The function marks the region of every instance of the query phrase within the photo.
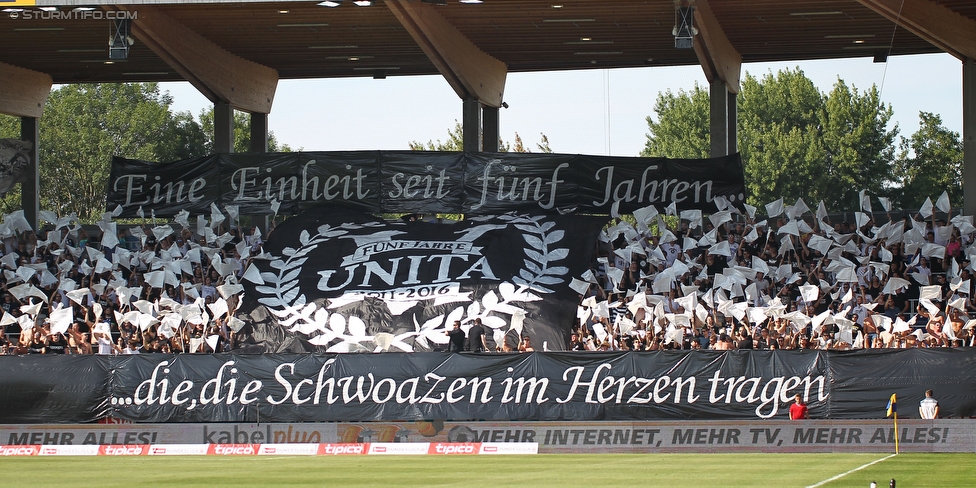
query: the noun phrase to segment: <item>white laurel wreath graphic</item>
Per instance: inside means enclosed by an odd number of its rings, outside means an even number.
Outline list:
[[[472,217],[472,221],[488,221],[496,218],[507,222],[524,232],[523,238],[530,247],[522,249],[527,258],[523,260],[524,267],[519,270],[519,276],[513,277],[513,282],[520,286],[516,288],[512,283],[502,282],[497,290],[501,295],[501,301],[493,290],[482,296],[480,308],[477,300],[473,301],[466,310],[460,306],[449,314],[432,317],[421,326],[414,315],[418,341],[427,347],[426,340],[445,345],[449,340],[443,331],[456,320],[469,321],[479,317],[484,325],[500,332],[502,337],[512,331],[522,335],[525,310],[512,304],[516,302],[526,302],[542,300],[541,296],[528,292],[554,293],[551,289],[541,285],[556,285],[566,281],[556,276],[568,274],[568,268],[564,266],[550,266],[550,262],[566,259],[569,253],[568,248],[549,249],[565,237],[565,230],[550,231],[555,225],[554,221],[540,223],[546,216],[530,216],[510,214],[489,217]],[[464,230],[468,240],[473,240],[484,233],[504,226],[487,224]],[[511,315],[512,319],[508,323],[500,317],[488,313],[495,312]],[[497,344],[501,338],[496,335],[494,339]],[[502,330],[507,324],[509,329]]]
[[[314,236],[304,229],[299,236],[300,248],[285,247],[282,251],[283,259],[272,260],[270,266],[278,272],[262,272],[261,277],[265,284],[256,286],[255,291],[265,296],[258,298],[258,302],[266,306],[269,311],[278,318],[278,324],[292,332],[298,332],[308,336],[311,343],[317,345],[327,345],[337,339],[342,341],[330,348],[330,352],[337,351],[350,351],[350,346],[361,347],[361,342],[372,341],[374,337],[366,335],[366,324],[357,316],[346,317],[340,314],[331,314],[324,308],[320,308],[314,303],[307,303],[307,299],[298,286],[302,266],[308,259],[307,255],[327,240],[345,235],[351,230],[356,230],[371,226],[380,226],[380,223],[355,224],[346,223],[336,227],[325,225],[318,227],[317,232]]]
[[[494,217],[471,218],[475,221],[498,218],[507,225],[482,224],[462,231],[466,236],[461,239],[472,241],[486,232],[513,225],[523,232],[522,236],[529,247],[523,248],[526,258],[513,283],[505,282],[464,306],[459,306],[451,312],[425,320],[422,325],[414,313],[414,331],[396,335],[384,332],[368,336],[366,323],[358,316],[340,314],[308,302],[298,286],[301,267],[308,259],[307,255],[324,242],[333,238],[351,237],[348,232],[369,227],[382,227],[384,223],[345,224],[335,227],[321,225],[314,236],[303,230],[299,238],[300,248],[286,247],[282,252],[284,259],[273,259],[269,265],[278,272],[261,272],[263,283],[254,288],[262,296],[257,300],[277,317],[279,325],[307,336],[311,344],[329,347],[327,352],[385,351],[391,348],[412,352],[414,348],[407,340],[413,337],[415,343],[425,348],[431,348],[430,342],[442,345],[448,343],[447,326],[457,320],[465,322],[465,332],[472,320],[479,317],[484,325],[496,331],[495,340],[514,330],[521,335],[526,311],[514,304],[542,300],[537,293],[552,293],[550,286],[561,284],[569,270],[564,266],[551,266],[552,262],[568,258],[568,248],[551,248],[566,236],[563,230],[550,231],[556,224],[552,222],[539,222],[546,217],[507,214]],[[492,312],[512,316],[508,322]],[[365,347],[364,343],[372,343],[374,348]]]
[[[569,248],[549,248],[565,237],[565,231],[561,230],[550,231],[555,225],[554,221],[539,223],[543,216],[532,217],[512,216],[515,227],[524,232],[523,238],[530,247],[522,249],[528,258],[523,260],[525,267],[520,270],[520,276],[513,278],[514,282],[539,292],[552,293],[554,291],[541,285],[557,285],[565,282],[564,278],[557,277],[568,275],[568,268],[564,266],[549,267],[550,262],[566,259],[569,253]]]

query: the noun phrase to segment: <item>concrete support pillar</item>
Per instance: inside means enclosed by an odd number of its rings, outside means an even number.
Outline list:
[[[729,92],[728,95],[727,114],[728,118],[727,128],[728,146],[728,154],[733,154],[738,152],[737,137],[737,94]]]
[[[710,119],[709,123],[710,135],[710,157],[718,157],[728,155],[729,143],[729,131],[728,127],[729,123],[728,109],[729,105],[729,92],[726,84],[720,80],[716,80],[710,83]]]
[[[21,200],[25,218],[35,231],[38,230],[39,200],[39,119],[35,117],[21,117],[21,140],[31,142],[31,150],[29,156],[29,162],[27,170],[27,180],[21,185]]]
[[[228,102],[219,101],[214,103],[214,132],[213,137],[215,153],[234,153],[234,110]]]
[[[499,148],[500,131],[499,118],[499,107],[484,106],[482,110],[483,136],[483,150],[486,152],[498,152]]]
[[[481,103],[476,99],[468,98],[463,101],[463,120],[462,124],[463,140],[463,150],[466,152],[481,152]]]
[[[268,114],[262,113],[250,113],[250,152],[255,153],[264,153],[268,152]]]
[[[963,78],[963,128],[962,132],[964,156],[963,182],[964,200],[964,215],[976,215],[976,59],[965,59],[962,72]]]

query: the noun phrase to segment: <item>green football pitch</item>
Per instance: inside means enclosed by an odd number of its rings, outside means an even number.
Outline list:
[[[875,480],[880,488],[888,487],[891,479],[895,479],[899,488],[918,487],[976,487],[976,454],[901,454],[864,467],[889,455],[881,454],[619,454],[496,456],[347,456],[151,457],[41,457],[0,459],[2,486],[124,487],[137,488],[148,486],[388,486],[615,486],[640,485],[695,488],[749,486],[778,487],[867,487]],[[823,482],[848,472],[834,481]]]

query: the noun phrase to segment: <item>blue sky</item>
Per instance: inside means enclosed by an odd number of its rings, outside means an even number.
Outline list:
[[[504,98],[510,108],[501,110],[501,139],[511,143],[517,131],[529,149],[534,149],[541,133],[545,133],[554,152],[636,157],[642,149],[648,132],[645,117],[652,115],[656,94],[669,89],[676,91],[707,84],[700,66],[570,71],[542,73],[509,73]],[[279,141],[303,150],[406,150],[410,141],[444,140],[462,113],[461,101],[441,76],[392,76],[382,80],[358,78],[280,81],[268,125]],[[839,79],[862,90],[877,84],[884,102],[892,105],[901,136],[908,136],[918,128],[918,111],[938,113],[948,129],[962,132],[962,63],[948,54],[889,57],[887,63],[873,63],[871,58],[748,64],[742,70],[756,76],[798,66],[825,93]],[[186,82],[161,84],[174,98],[173,110],[190,110],[195,116],[211,103]]]

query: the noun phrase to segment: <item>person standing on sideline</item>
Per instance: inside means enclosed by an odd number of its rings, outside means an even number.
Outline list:
[[[452,330],[445,332],[445,333],[449,338],[449,345],[448,352],[455,352],[459,353],[463,351],[464,345],[465,335],[464,331],[460,329],[461,321],[454,321]]]
[[[486,352],[488,349],[485,337],[485,331],[480,318],[475,318],[474,323],[470,328],[468,332],[468,337],[469,347],[472,352]]]
[[[938,418],[939,412],[939,408],[938,401],[933,396],[933,390],[930,389],[925,391],[925,398],[920,401],[919,412],[921,419],[934,419]]]
[[[802,397],[799,393],[795,397],[795,403],[790,406],[789,411],[789,416],[790,420],[804,420],[809,419],[808,412],[808,408],[806,404],[802,402]]]

